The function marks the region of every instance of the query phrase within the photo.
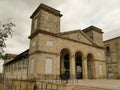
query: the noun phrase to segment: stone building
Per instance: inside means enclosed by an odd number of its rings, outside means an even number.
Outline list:
[[[32,19],[31,31],[31,35],[29,37],[30,41],[30,45],[29,49],[22,53],[18,55],[11,61],[7,62],[4,64],[6,77],[11,78],[24,79],[28,79],[32,80],[41,76],[42,75],[55,75],[59,77],[59,79],[101,79],[106,78],[106,71],[105,58],[104,49],[103,38],[102,34],[103,34],[102,30],[94,26],[92,26],[88,27],[83,30],[77,30],[65,32],[60,32],[60,19],[62,16],[59,11],[46,5],[42,4],[40,4],[40,5],[34,12],[30,18]]]
[[[120,78],[120,68],[119,70],[120,66],[120,36],[115,38],[114,38],[104,41],[105,46],[106,58],[107,73],[108,80],[109,79],[116,79]]]
[[[10,54],[6,56],[10,58],[10,59],[7,60],[6,61],[4,64],[4,76],[7,78],[17,79],[15,78],[20,79],[27,79],[27,75],[28,69],[27,71],[28,67],[28,50],[27,50],[22,53],[14,57],[15,58],[11,60],[11,58],[10,57],[12,56]]]

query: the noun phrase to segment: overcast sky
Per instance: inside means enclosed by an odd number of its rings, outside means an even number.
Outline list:
[[[8,18],[12,18],[15,24],[16,24],[14,36],[13,37],[8,39],[7,41],[7,45],[6,52],[11,53],[18,54],[29,48],[29,41],[28,36],[30,35],[31,25],[31,19],[29,18],[37,7],[42,3],[46,4],[61,11],[61,14],[63,14],[63,16],[61,19],[61,31],[66,31],[78,29],[82,29],[87,27],[91,25],[94,25],[102,29],[104,33],[104,40],[112,38],[118,36],[120,36],[120,0],[63,0],[65,1],[61,0],[0,0],[0,21],[6,20]]]

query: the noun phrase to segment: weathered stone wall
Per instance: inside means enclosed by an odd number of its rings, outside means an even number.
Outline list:
[[[74,67],[75,59],[75,53],[78,51],[82,52],[83,56],[81,56],[87,60],[87,56],[90,52],[94,57],[95,67],[96,67],[93,73],[94,73],[96,78],[102,77],[99,74],[99,69],[97,68],[98,64],[102,64],[103,68],[103,74],[104,78],[106,75],[106,71],[104,70],[106,70],[104,62],[105,60],[104,50],[102,49],[97,48],[94,46],[86,44],[86,45],[82,43],[76,42],[61,38],[50,35],[40,33],[40,34],[35,37],[37,38],[34,38],[34,41],[38,42],[37,43],[33,48],[34,51],[34,48],[37,50],[42,51],[38,53],[36,53],[31,55],[30,58],[33,57],[35,61],[34,60],[35,71],[33,71],[37,74],[41,74],[39,73],[45,74],[45,59],[48,57],[52,58],[53,61],[52,62],[53,68],[52,66],[53,70],[52,68],[52,74],[59,74],[60,72],[60,53],[63,48],[68,48],[70,51],[70,55],[73,56],[71,59],[71,69],[70,67],[71,71],[71,74],[75,74],[75,65]],[[47,46],[46,40],[47,41],[51,41],[52,42],[52,46],[51,44]],[[82,66],[86,67],[87,66],[87,62],[85,65]],[[29,64],[31,62],[31,58],[30,60]],[[32,48],[30,49],[32,50]],[[32,51],[30,51],[32,52],[34,52]]]
[[[40,11],[41,15],[39,25],[38,29],[39,27],[40,29],[48,31],[54,33],[59,33],[60,31],[60,17],[45,11],[46,10],[42,10]]]
[[[103,70],[102,73],[105,78],[106,72],[105,64],[105,57],[103,45],[102,36],[102,31],[101,33],[94,31],[93,34],[93,43],[89,38],[84,32],[75,33],[67,35],[68,34],[64,35],[61,36],[59,32],[60,32],[60,12],[50,7],[45,5],[41,5],[35,12],[32,17],[32,27],[36,27],[35,22],[36,18],[38,20],[37,23],[37,29],[32,28],[32,32],[30,36],[31,41],[30,42],[29,61],[29,78],[31,77],[35,78],[39,74],[46,74],[47,69],[46,64],[46,60],[48,60],[52,65],[52,69],[50,66],[47,68],[50,68],[50,74],[60,74],[60,63],[61,51],[65,48],[69,51],[70,65],[70,74],[73,79],[72,75],[75,75],[75,56],[76,52],[80,52],[82,57],[83,77],[84,79],[87,78],[88,73],[87,72],[87,58],[88,54],[91,54],[93,57],[93,68],[92,73],[94,76],[94,78],[98,78],[102,76],[99,73],[100,69],[96,68],[100,63],[102,67],[101,69]],[[80,35],[79,39],[81,39],[82,40],[78,40],[78,36],[76,35],[78,34]],[[98,46],[95,44],[94,43],[94,42],[98,44]],[[36,37],[35,35],[36,33]],[[101,46],[103,47],[100,47]]]
[[[103,37],[102,33],[99,33],[95,31],[93,31],[93,37],[94,35],[93,40],[97,45],[101,46],[104,46],[103,41]]]
[[[119,71],[120,65],[120,46],[119,48],[120,44],[120,38],[118,37],[119,38],[112,39],[104,42],[104,43],[107,48],[108,46],[110,50],[108,50],[110,51],[106,53],[106,57],[107,69],[107,74],[112,73],[113,73],[114,76],[112,77],[116,79],[120,77],[120,69]],[[109,68],[113,69],[110,71]]]

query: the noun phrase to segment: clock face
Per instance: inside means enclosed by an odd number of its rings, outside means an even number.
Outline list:
[[[82,39],[81,38],[80,34],[78,34],[77,37],[78,40]]]

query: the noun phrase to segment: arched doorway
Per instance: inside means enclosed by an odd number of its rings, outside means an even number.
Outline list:
[[[83,75],[82,72],[82,56],[80,52],[76,52],[75,57],[75,67],[76,75],[76,79],[82,79]]]
[[[70,53],[69,49],[65,48],[61,50],[60,55],[60,78],[64,80],[71,78],[70,77]]]
[[[87,57],[87,67],[88,75],[88,79],[93,79],[94,77],[93,76],[93,71],[94,73],[93,69],[93,65],[94,67],[93,62],[93,55],[92,54],[88,54]]]

